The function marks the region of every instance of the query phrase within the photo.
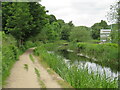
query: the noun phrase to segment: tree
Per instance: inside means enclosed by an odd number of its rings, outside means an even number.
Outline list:
[[[109,23],[110,21],[111,25],[112,23],[116,23],[118,20],[119,14],[118,16],[119,12],[119,2],[116,3],[110,6],[110,10],[107,14],[106,16]]]
[[[71,30],[71,29],[74,27],[68,24],[64,24],[61,28],[61,38],[62,40],[66,40],[69,41],[69,38]]]
[[[120,1],[118,1],[118,2],[112,5],[111,4],[110,10],[107,15],[108,22],[112,23],[111,26],[112,26],[112,30],[111,35],[112,43],[118,43],[118,42],[120,39],[119,34],[120,34],[119,30],[120,26],[119,28],[120,24]],[[113,23],[114,23],[114,24],[113,25]]]
[[[69,38],[71,30],[74,26],[74,25],[71,20],[69,23],[66,23],[62,24],[61,31],[61,38],[62,40],[66,40],[69,41]]]
[[[64,20],[60,19],[57,20],[57,21],[61,29],[64,24],[65,26],[65,24]]]
[[[30,24],[33,18],[32,17],[30,14],[29,9],[29,4],[24,2],[24,3],[21,2],[17,3],[19,2],[14,2],[10,8],[9,14],[12,14],[8,17],[6,25],[6,29],[9,30],[12,35],[18,40],[19,44],[19,45],[23,45],[23,42],[28,38],[27,36],[27,34],[28,36],[31,31],[31,27],[30,29],[31,25]]]
[[[108,27],[108,25],[106,21],[102,20],[101,19],[100,25],[103,29],[107,29]]]
[[[30,9],[30,13],[33,18],[32,21],[31,25],[32,25],[31,29],[31,33],[28,35],[32,36],[31,35],[34,37],[41,32],[42,28],[47,24],[45,23],[49,23],[49,18],[48,20],[49,16],[45,13],[48,11],[46,11],[44,6],[43,6],[37,2],[29,2]]]
[[[42,29],[45,25],[45,24],[49,22],[48,15],[46,13],[45,7],[40,4],[36,2],[15,2],[9,3],[11,2],[7,2],[3,3],[3,28],[4,30],[8,30],[10,33],[11,34],[16,38],[19,43],[19,45],[23,45],[25,41],[26,41],[30,38],[35,36],[40,33]]]
[[[10,10],[12,7],[12,2],[2,2],[2,30],[6,33],[8,33],[8,30],[5,30],[5,29],[7,22],[8,17],[11,15]]]
[[[75,27],[71,30],[70,35],[70,39],[71,41],[80,42],[87,42],[91,40],[91,38],[90,31],[86,30],[83,30],[79,27]]]
[[[118,43],[118,39],[119,41],[118,37],[119,35],[118,34],[118,30],[112,30],[111,35],[112,43]]]
[[[74,25],[72,21],[71,21],[67,24],[72,27],[74,26]]]
[[[107,29],[108,27],[107,23],[106,22],[106,21],[101,20],[101,22],[97,23],[96,23],[91,27],[92,29],[92,35],[93,39],[98,39],[99,41],[100,37],[100,29]]]
[[[53,15],[49,15],[49,20],[50,24],[51,24],[56,21],[57,21],[56,17]]]
[[[44,40],[47,41],[52,42],[60,39],[59,33],[60,35],[59,29],[60,31],[59,24],[56,22],[51,23],[53,24],[48,23],[46,24],[40,33],[38,37],[40,37],[38,38],[44,42]],[[41,35],[43,36],[40,36]]]

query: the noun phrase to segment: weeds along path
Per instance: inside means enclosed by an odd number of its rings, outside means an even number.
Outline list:
[[[30,49],[28,50],[24,53],[24,54],[20,56],[19,61],[16,62],[13,67],[11,71],[10,77],[9,75],[7,82],[6,80],[6,84],[7,83],[5,87],[6,88],[40,88],[40,86],[37,80],[37,79],[34,69],[34,65],[30,59],[29,56],[30,53],[32,53],[32,50]]]
[[[39,64],[38,60],[34,57],[35,60],[34,61],[30,58],[34,48],[30,48],[32,49],[28,49],[24,54],[20,56],[19,61],[16,62],[13,67],[11,71],[11,73],[7,80],[6,79],[6,83],[5,88],[46,88],[44,87],[49,88],[61,88],[59,84],[54,80],[50,74],[48,74],[47,70],[44,68],[43,68],[41,64]]]

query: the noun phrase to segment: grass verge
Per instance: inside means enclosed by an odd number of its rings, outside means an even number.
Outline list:
[[[60,77],[52,68],[50,68],[48,64],[42,59],[41,59],[40,55],[38,58],[36,55],[36,57],[39,61],[41,65],[45,68],[50,75],[53,76],[53,79],[56,80],[59,85],[63,88],[73,88],[73,87],[61,78],[57,78]]]
[[[87,68],[82,69],[78,69],[77,66],[71,66],[69,69],[65,63],[64,64],[63,58],[59,57],[55,54],[49,53],[47,51],[44,47],[45,46],[41,46],[39,47],[34,50],[34,54],[38,56],[40,56],[41,59],[45,61],[43,62],[46,62],[50,68],[51,68],[57,73],[67,82],[72,86],[75,88],[117,88],[118,86],[117,80],[115,79],[116,80],[111,80],[111,79],[106,77],[106,75],[102,75],[102,77],[100,74],[96,74],[93,72],[89,73]]]

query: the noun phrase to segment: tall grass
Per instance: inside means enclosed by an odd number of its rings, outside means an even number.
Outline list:
[[[50,67],[51,68],[57,73],[65,80],[71,85],[75,88],[116,88],[118,87],[117,82],[117,80],[113,80],[113,82],[109,77],[108,79],[105,75],[101,76],[98,74],[94,74],[94,72],[88,73],[88,69],[86,68],[82,69],[78,69],[77,66],[71,66],[69,69],[63,60],[63,58],[61,57],[59,57],[55,54],[48,53],[46,49],[45,50],[44,45],[43,45],[39,47],[34,50],[34,54],[38,56],[40,56],[40,58],[42,58]]]
[[[1,60],[0,62],[2,62],[2,82],[4,83],[2,83],[4,86],[5,82],[5,81],[10,74],[10,71],[14,63],[19,59],[19,55],[20,55],[24,52],[19,48],[17,46],[17,41],[10,35],[5,35],[3,32],[2,43],[2,61]]]
[[[87,55],[92,58],[93,57],[97,59],[99,63],[100,62],[105,63],[110,63],[111,65],[111,63],[117,66],[118,66],[118,46],[119,45],[110,43],[102,44],[96,44],[82,43],[78,43],[78,46],[79,52],[84,54]]]

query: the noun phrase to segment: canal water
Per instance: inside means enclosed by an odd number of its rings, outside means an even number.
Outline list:
[[[83,56],[80,56],[77,54],[76,53],[65,50],[60,50],[56,52],[50,51],[48,52],[51,53],[56,53],[61,57],[63,57],[65,62],[68,66],[69,67],[74,65],[75,67],[75,65],[79,67],[77,68],[86,68],[84,67],[88,68],[88,71],[91,72],[99,73],[101,75],[106,74],[106,76],[112,79],[117,78],[118,80],[118,71],[106,66],[103,66],[98,63],[91,61],[93,60],[87,60],[89,59]]]

